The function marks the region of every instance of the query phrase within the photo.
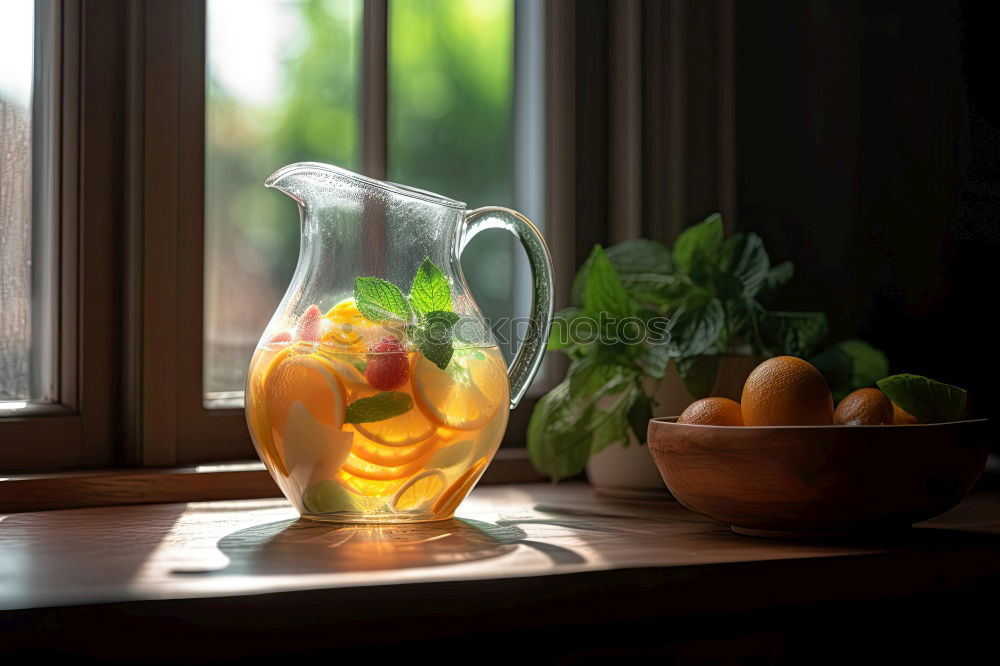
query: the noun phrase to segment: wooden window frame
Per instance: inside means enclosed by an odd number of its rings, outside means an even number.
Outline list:
[[[116,268],[120,264],[118,235],[115,224],[121,203],[119,164],[114,151],[120,144],[119,125],[122,115],[117,94],[123,69],[116,52],[125,33],[118,28],[113,6],[66,0],[58,2],[36,2],[36,20],[44,21],[47,40],[37,40],[46,66],[34,95],[46,108],[33,116],[43,119],[43,125],[32,129],[48,133],[44,155],[32,156],[47,163],[44,205],[36,209],[47,211],[52,240],[45,265],[52,288],[52,390],[48,402],[29,405],[12,416],[0,417],[0,463],[5,471],[12,472],[110,465],[114,460],[113,441],[117,378],[115,321],[118,315]]]
[[[129,283],[134,285],[128,303],[132,317],[126,323],[127,353],[132,371],[125,389],[125,459],[128,464],[143,466],[189,465],[255,457],[242,409],[205,407],[203,397],[203,347],[182,342],[203,338],[204,250],[204,130],[206,21],[204,0],[183,0],[167,3],[145,0],[131,4],[130,149],[131,160],[129,221],[131,257]],[[387,92],[388,0],[364,0],[362,63],[362,171],[374,178],[385,178],[387,159]],[[528,398],[511,414],[508,442],[522,445],[529,415],[537,398]],[[524,451],[509,456],[522,458],[526,478],[536,478]],[[575,260],[556,256],[557,265],[573,265]],[[568,290],[571,278],[559,281]]]
[[[8,444],[2,460],[4,472],[44,472],[45,483],[80,483],[79,479],[131,479],[122,471],[58,473],[77,468],[150,467],[177,468],[176,478],[193,478],[191,465],[256,458],[241,409],[206,409],[203,398],[205,21],[205,0],[91,2],[58,0],[59,31],[58,124],[52,140],[58,148],[57,246],[59,399],[11,418],[0,418],[0,439]],[[581,239],[574,224],[581,179],[573,148],[581,129],[576,122],[575,82],[563,72],[577,72],[577,11],[573,0],[551,0],[545,4],[544,49],[545,217],[554,256],[559,306],[565,306],[574,269],[591,236]],[[364,171],[384,178],[386,162],[387,0],[365,0],[363,76]],[[523,448],[503,449],[485,482],[538,481]],[[508,441],[521,444],[536,397],[528,397],[510,416]],[[145,492],[84,502],[113,503],[167,495]],[[23,493],[21,484],[5,486],[5,493]],[[549,359],[555,377],[562,358]],[[19,480],[40,482],[38,475]],[[204,488],[204,478],[191,485]]]

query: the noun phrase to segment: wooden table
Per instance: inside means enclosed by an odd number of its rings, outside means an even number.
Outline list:
[[[159,656],[192,659],[191,644],[198,644],[195,656],[280,655],[327,648],[343,652],[378,643],[383,650],[404,649],[417,639],[496,646],[499,651],[515,649],[503,637],[522,636],[569,642],[550,654],[566,654],[592,643],[598,654],[624,641],[656,651],[658,645],[689,643],[708,618],[728,618],[732,631],[709,632],[713,636],[743,636],[752,649],[772,629],[741,630],[780,612],[786,625],[800,609],[837,609],[864,600],[866,608],[936,606],[944,599],[988,599],[1000,589],[1000,494],[975,494],[950,513],[882,543],[834,544],[781,542],[734,536],[726,527],[692,513],[673,502],[627,502],[597,498],[587,484],[482,486],[460,507],[458,520],[409,526],[339,526],[300,521],[286,501],[264,500],[147,505],[0,515],[0,645],[9,652],[42,650],[126,658],[146,652],[155,640]],[[601,632],[618,635],[615,640],[597,640]],[[777,649],[788,649],[785,633]]]

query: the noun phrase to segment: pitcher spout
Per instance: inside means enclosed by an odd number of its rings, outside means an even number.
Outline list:
[[[269,176],[265,182],[265,187],[277,189],[304,206],[311,193],[328,190],[350,176],[350,172],[326,164],[311,162],[299,162],[282,167]]]

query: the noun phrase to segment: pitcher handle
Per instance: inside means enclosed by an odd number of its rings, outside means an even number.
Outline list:
[[[527,254],[533,281],[530,321],[526,335],[508,370],[510,385],[510,405],[512,410],[519,403],[540,366],[545,350],[553,315],[553,272],[550,252],[541,234],[532,222],[516,211],[502,207],[488,206],[467,212],[461,250],[465,248],[470,240],[483,230],[497,228],[508,230],[519,240]]]

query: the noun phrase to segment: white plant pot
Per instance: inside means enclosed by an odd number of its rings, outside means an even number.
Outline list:
[[[609,446],[589,459],[586,469],[589,482],[594,486],[598,495],[626,499],[672,499],[646,446],[635,441],[630,432],[630,443],[626,446]],[[653,395],[655,403],[653,410],[653,417],[677,416],[695,399],[687,390],[672,360],[666,373]],[[739,401],[746,378],[757,364],[754,358],[747,356],[724,356],[719,359],[719,366],[715,384],[710,395],[730,398]]]

